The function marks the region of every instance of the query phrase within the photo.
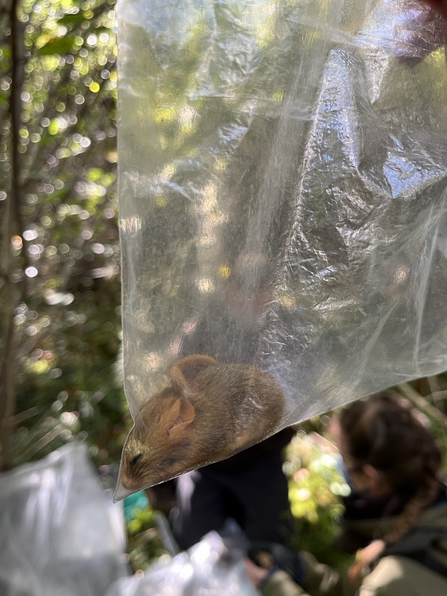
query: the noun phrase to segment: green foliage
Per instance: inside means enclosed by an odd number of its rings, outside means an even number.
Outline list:
[[[4,315],[12,305],[14,321],[13,357],[7,366],[16,370],[16,402],[12,443],[14,465],[41,457],[75,435],[79,435],[92,443],[92,454],[98,464],[117,461],[124,438],[126,406],[118,366],[121,342],[119,252],[116,191],[116,50],[114,1],[88,0],[80,4],[75,0],[21,0],[17,6],[18,39],[23,69],[16,72],[15,88],[12,84],[12,11],[0,12],[0,170],[0,210],[3,238],[10,238],[11,270],[2,262],[2,280],[11,279],[14,290],[9,297],[1,296],[0,360],[3,364],[6,352],[7,320]],[[8,201],[14,200],[11,156],[15,142],[18,146],[17,215],[14,231],[6,229]],[[12,132],[11,110],[14,103],[20,105],[20,127],[16,138]]]
[[[148,506],[142,509],[137,509],[134,513],[132,519],[130,519],[127,525],[127,529],[129,537],[134,537],[146,531],[155,527],[155,519],[157,514],[151,509]]]
[[[333,445],[316,432],[307,433],[302,429],[294,437],[287,449],[287,458],[285,470],[289,478],[289,498],[295,526],[290,545],[293,550],[305,550],[314,554],[320,561],[339,568],[345,567],[351,558],[337,551],[331,545],[338,532],[343,509],[341,497],[349,494],[350,490],[340,472],[338,454]]]
[[[164,548],[156,526],[156,520],[158,513],[154,511],[149,507],[134,510],[132,518],[128,521],[127,526],[128,543],[127,550],[130,565],[134,573],[144,569],[158,558],[167,554]]]

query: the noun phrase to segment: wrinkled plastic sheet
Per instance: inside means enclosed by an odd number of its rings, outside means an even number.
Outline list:
[[[204,0],[119,0],[119,177],[120,219],[123,260],[123,306],[125,389],[134,419],[166,383],[166,368],[182,356],[199,353],[217,357],[221,363],[248,363],[268,372],[283,391],[287,406],[275,430],[412,378],[439,373],[447,368],[446,176],[447,172],[447,71],[444,54],[445,24],[419,2],[396,0],[293,0],[289,2]],[[228,417],[237,417],[237,408],[228,410]],[[216,427],[225,419],[216,413]]]
[[[211,532],[189,550],[181,553],[172,558],[168,557],[161,559],[141,575],[119,580],[111,587],[106,596],[207,596],[211,594],[215,596],[256,596],[260,593],[255,589],[245,573],[242,552],[235,550],[228,550],[222,538],[216,532]]]
[[[86,445],[79,443],[72,443],[57,451],[39,462],[24,465],[0,476],[0,594],[8,596],[103,596],[113,582],[130,573],[123,559],[125,547],[125,537],[121,506],[112,504],[110,493],[107,497],[88,460]]]

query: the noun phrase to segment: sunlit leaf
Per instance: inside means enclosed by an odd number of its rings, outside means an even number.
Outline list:
[[[66,188],[62,188],[62,189],[57,190],[49,195],[44,199],[46,203],[55,201],[58,199],[65,197],[67,193],[67,189]]]
[[[81,23],[85,20],[84,14],[80,12],[76,14],[66,14],[56,22],[60,25],[77,25]]]
[[[75,36],[65,36],[63,37],[51,40],[39,49],[39,54],[44,55],[64,54],[71,52],[75,44]]]

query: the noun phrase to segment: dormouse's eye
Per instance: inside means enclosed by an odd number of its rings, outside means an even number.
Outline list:
[[[130,462],[130,465],[133,466],[141,459],[143,454],[141,453],[132,458],[134,459],[132,459]]]

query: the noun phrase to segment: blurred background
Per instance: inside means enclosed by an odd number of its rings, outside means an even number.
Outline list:
[[[106,485],[113,486],[122,447],[131,422],[122,386],[120,306],[120,259],[116,193],[116,16],[113,2],[65,0],[0,0],[0,209],[1,231],[0,272],[0,433],[1,467],[2,472],[39,459],[72,440],[87,442],[90,457]],[[340,497],[349,491],[337,468],[337,452],[325,436],[330,416],[325,415],[300,425],[287,451],[285,471],[289,479],[289,495],[296,528],[290,547],[310,550],[322,561],[343,567],[345,559],[328,547],[341,513]],[[155,516],[143,492],[125,503],[129,563],[135,573],[165,552]],[[445,450],[447,443],[447,374],[400,386],[395,389],[429,420]]]

